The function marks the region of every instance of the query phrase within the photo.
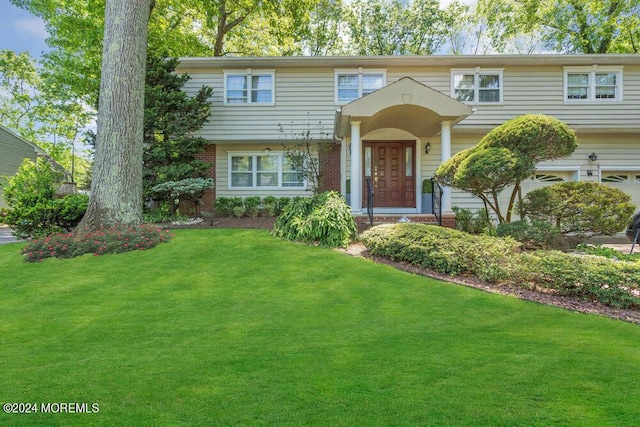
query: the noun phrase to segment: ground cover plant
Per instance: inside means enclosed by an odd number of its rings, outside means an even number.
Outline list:
[[[581,314],[428,279],[320,247],[307,246],[276,239],[263,230],[176,230],[172,243],[154,249],[100,257],[88,256],[23,264],[18,243],[0,246],[0,402],[97,402],[100,412],[88,414],[0,414],[1,426],[50,425],[386,425],[634,425],[640,417],[639,399],[640,327],[607,318]]]
[[[143,224],[137,227],[122,225],[117,225],[107,228],[101,228],[95,231],[78,233],[56,233],[31,240],[22,250],[26,262],[37,262],[47,258],[71,258],[90,253],[96,255],[102,255],[120,253],[136,250],[144,250],[153,248],[159,244],[171,240],[169,232],[152,225]]]
[[[595,301],[614,307],[629,308],[640,308],[640,263],[616,260],[593,256],[583,256],[548,250],[544,251],[522,252],[520,243],[508,237],[502,238],[483,235],[471,235],[462,231],[415,223],[379,225],[366,231],[360,236],[362,241],[372,254],[398,261],[408,262],[420,267],[451,275],[472,274],[490,283],[507,284],[528,288],[552,290],[561,295],[575,296],[586,300]]]

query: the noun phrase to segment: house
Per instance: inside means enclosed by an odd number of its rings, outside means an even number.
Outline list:
[[[12,176],[17,172],[19,167],[26,157],[35,161],[37,157],[46,155],[44,151],[36,145],[26,140],[4,126],[0,125],[0,178],[5,177]],[[0,208],[7,207],[3,195],[2,187],[0,184]]]
[[[203,158],[210,162],[217,188],[206,196],[204,211],[216,196],[292,196],[308,194],[307,184],[283,156],[283,145],[291,142],[290,134],[318,127],[333,140],[326,158],[322,188],[338,190],[346,196],[355,215],[367,210],[367,179],[374,185],[374,213],[381,215],[416,215],[423,213],[421,183],[432,177],[436,168],[453,154],[476,144],[492,129],[510,119],[528,113],[548,114],[560,119],[576,131],[579,147],[571,157],[539,164],[534,176],[523,185],[525,191],[552,183],[571,180],[597,181],[628,191],[636,205],[640,205],[640,55],[489,55],[476,56],[182,58],[178,71],[191,75],[186,89],[194,92],[203,84],[214,88],[210,121],[200,132],[211,144]],[[481,202],[469,194],[445,187],[436,210],[445,225],[454,222],[452,207],[482,208]],[[290,131],[279,132],[279,124]]]

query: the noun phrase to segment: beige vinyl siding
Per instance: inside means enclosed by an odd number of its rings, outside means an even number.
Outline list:
[[[310,127],[313,131],[319,128],[322,133],[332,134],[335,111],[334,94],[334,69],[313,70],[303,69],[288,69],[275,71],[275,105],[223,105],[224,86],[222,70],[216,73],[194,73],[185,89],[192,94],[204,84],[213,87],[214,93],[211,100],[211,119],[201,132],[202,136],[211,141],[230,141],[277,140],[283,138],[283,134],[279,132],[279,124],[283,125],[287,138],[291,132],[298,133]],[[253,72],[260,72],[257,68]]]
[[[277,139],[281,137],[278,128],[279,123],[289,128],[293,122],[294,131],[301,131],[310,123],[313,127],[320,123],[324,130],[331,133],[336,108],[341,106],[335,102],[335,73],[332,67],[302,68],[278,68],[275,62],[275,105],[223,105],[224,80],[223,73],[226,68],[203,72],[199,70],[191,70],[192,79],[186,84],[186,90],[193,93],[204,84],[214,88],[211,100],[212,109],[210,121],[201,132],[204,137],[213,141],[243,141]],[[490,105],[472,104],[476,112],[456,125],[456,131],[469,132],[490,129],[512,118],[529,113],[546,114],[554,116],[577,129],[609,130],[640,127],[640,66],[628,65],[623,68],[623,102],[595,102],[585,103],[564,101],[564,70],[560,65],[526,67],[520,66],[507,66],[497,63],[494,68],[503,68],[503,103]],[[391,67],[386,67],[386,81],[388,86],[406,75],[450,97],[450,67]]]
[[[525,114],[544,114],[551,115],[578,129],[621,129],[631,126],[637,128],[640,120],[640,66],[626,66],[623,70],[623,102],[564,102],[564,80],[563,67],[557,66],[541,67],[506,67],[503,76],[504,82],[503,105],[484,106],[480,104],[473,104],[477,111],[457,125],[459,130],[498,125],[514,117]]]

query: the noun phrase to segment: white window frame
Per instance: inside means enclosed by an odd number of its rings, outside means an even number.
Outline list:
[[[275,70],[252,70],[250,67],[245,70],[226,70],[223,72],[224,86],[223,90],[224,92],[224,106],[245,106],[249,105],[254,106],[271,106],[275,105],[275,84],[276,76]],[[271,79],[271,100],[267,102],[258,102],[252,101],[252,82],[251,80],[253,76],[269,76]],[[247,95],[246,102],[229,102],[228,95],[228,78],[232,76],[240,76],[244,78],[247,84]]]
[[[338,69],[334,70],[334,95],[335,103],[343,105],[363,97],[363,86],[362,84],[363,76],[368,75],[382,75],[382,88],[386,87],[386,69],[367,69],[361,67],[354,69]],[[338,87],[339,77],[343,75],[354,75],[358,76],[358,94],[355,99],[347,100],[340,100],[339,97]]]
[[[623,70],[624,66],[602,66],[594,65],[589,67],[564,67],[564,90],[563,97],[565,103],[602,103],[623,102]],[[613,73],[617,74],[616,83],[616,98],[596,98],[596,74]],[[586,99],[569,99],[568,78],[570,74],[588,74],[588,90]]]
[[[307,190],[308,186],[307,180],[303,178],[302,186],[283,186],[283,174],[291,171],[284,171],[285,157],[282,151],[268,153],[255,151],[246,152],[227,152],[228,156],[228,182],[227,186],[229,190],[295,190],[293,191]],[[277,185],[271,186],[258,186],[258,184],[257,157],[268,157],[277,157]],[[232,186],[233,179],[232,162],[233,157],[252,157],[251,163],[252,186]]]
[[[457,99],[456,95],[455,78],[456,75],[474,75],[474,83],[473,87],[474,93],[474,97],[473,101],[459,101],[467,104],[480,105],[499,105],[503,103],[504,83],[503,75],[505,70],[501,68],[490,68],[492,69],[477,67],[476,68],[456,69],[450,69],[450,95],[453,99]],[[499,83],[498,92],[499,90],[499,100],[497,101],[486,102],[480,101],[480,76],[484,75],[497,75]]]
[[[535,170],[533,177],[535,180],[535,175],[540,174],[546,174],[567,173],[567,172],[571,173],[570,181],[581,181],[581,166],[537,166]]]

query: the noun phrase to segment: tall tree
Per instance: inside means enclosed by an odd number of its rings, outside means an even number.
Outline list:
[[[96,148],[90,201],[85,215],[76,230],[81,231],[94,229],[119,223],[137,225],[142,222],[142,180],[144,113],[145,66],[147,46],[148,24],[152,6],[151,0],[107,0],[105,11],[105,30],[103,48]]]
[[[144,183],[145,197],[154,198],[158,196],[151,191],[154,186],[170,181],[179,181],[189,178],[204,178],[209,165],[197,159],[197,155],[204,151],[207,141],[195,134],[208,120],[210,109],[208,99],[212,93],[212,88],[203,86],[195,96],[190,96],[182,89],[190,77],[186,74],[179,75],[174,72],[179,60],[175,58],[166,59],[149,54],[147,60],[144,125]],[[163,201],[168,202],[170,212],[174,214],[173,198],[167,197]]]
[[[344,52],[344,37],[346,33],[346,23],[342,20],[345,12],[341,0],[317,0],[309,11],[309,24],[302,38],[302,52],[308,55],[315,56],[338,55]]]
[[[527,37],[535,44],[537,39],[541,41],[546,49],[564,53],[640,53],[640,0],[600,0],[596,1],[574,0],[478,0],[477,14],[486,22],[494,48],[502,53],[510,41]]]
[[[438,0],[413,0],[409,1],[393,0],[354,0],[351,4],[347,19],[350,41],[354,54],[361,55],[425,55],[434,54],[445,42],[452,26],[455,21],[455,16],[447,10],[442,10]]]

